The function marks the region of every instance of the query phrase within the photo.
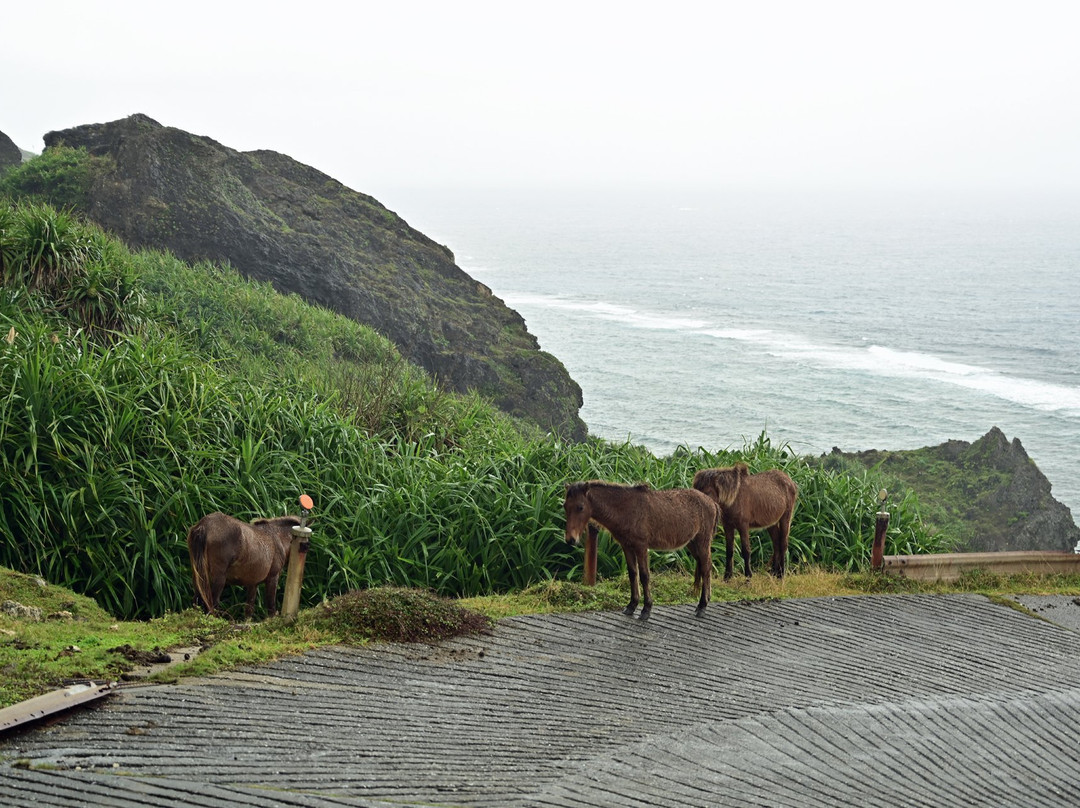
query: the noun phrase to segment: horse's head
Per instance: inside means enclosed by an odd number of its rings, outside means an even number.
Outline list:
[[[582,533],[588,524],[591,514],[591,509],[587,496],[589,483],[585,482],[575,482],[566,486],[566,495],[564,505],[566,520],[565,539],[567,543],[576,545]]]

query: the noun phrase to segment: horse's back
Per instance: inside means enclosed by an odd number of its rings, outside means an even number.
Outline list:
[[[654,535],[669,534],[672,541],[682,540],[689,541],[704,530],[710,534],[715,531],[718,518],[718,509],[715,502],[702,492],[692,488],[653,489],[642,494],[649,500],[645,520]]]
[[[748,480],[755,490],[755,494],[758,499],[767,499],[776,503],[783,502],[788,504],[793,503],[797,497],[798,489],[797,485],[787,473],[779,469],[770,469],[751,476]]]

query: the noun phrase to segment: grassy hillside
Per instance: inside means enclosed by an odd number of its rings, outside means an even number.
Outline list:
[[[294,511],[301,492],[315,498],[313,548],[306,567],[304,597],[308,605],[353,589],[381,585],[424,587],[445,595],[468,596],[517,590],[542,581],[578,577],[582,556],[563,542],[562,496],[565,482],[594,478],[685,487],[699,468],[746,460],[753,470],[783,466],[802,489],[791,536],[791,562],[845,571],[867,563],[879,480],[871,474],[829,471],[772,445],[766,436],[738,451],[689,450],[660,459],[635,446],[598,441],[569,445],[505,416],[481,397],[446,394],[372,330],[240,277],[228,267],[188,264],[154,250],[136,252],[61,210],[25,198],[0,204],[0,473],[9,482],[0,493],[0,564],[91,596],[112,615],[144,618],[182,609],[192,601],[185,532],[200,516],[218,509],[245,519]],[[913,495],[894,505],[887,552],[933,552],[943,541],[922,527]],[[622,554],[606,537],[601,543],[600,576],[621,576]],[[687,562],[679,553],[656,555],[654,569],[680,568]],[[758,540],[755,563],[762,565],[770,550]]]

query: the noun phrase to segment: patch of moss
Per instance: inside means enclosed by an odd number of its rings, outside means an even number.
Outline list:
[[[544,605],[560,611],[576,611],[605,610],[619,608],[625,605],[626,595],[608,586],[602,587],[592,586],[566,581],[551,580],[527,588],[520,594],[525,598],[535,598]]]

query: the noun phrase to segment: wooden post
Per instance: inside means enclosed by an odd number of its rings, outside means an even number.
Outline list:
[[[298,613],[303,573],[306,557],[310,544],[311,529],[304,524],[308,513],[313,507],[312,499],[305,494],[300,497],[302,512],[300,525],[292,527],[292,536],[289,559],[287,567],[287,576],[282,611],[283,618],[288,621],[292,621],[296,619]]]
[[[876,571],[882,571],[884,564],[884,547],[886,534],[890,518],[889,512],[881,511],[876,514],[875,534],[872,547],[871,564],[872,569]]]
[[[598,527],[590,521],[585,541],[584,568],[584,584],[591,586],[596,585],[598,552]]]
[[[285,619],[290,621],[296,618],[298,613],[303,571],[310,542],[311,529],[305,526],[294,526],[292,529],[293,535],[291,544],[282,614]]]

